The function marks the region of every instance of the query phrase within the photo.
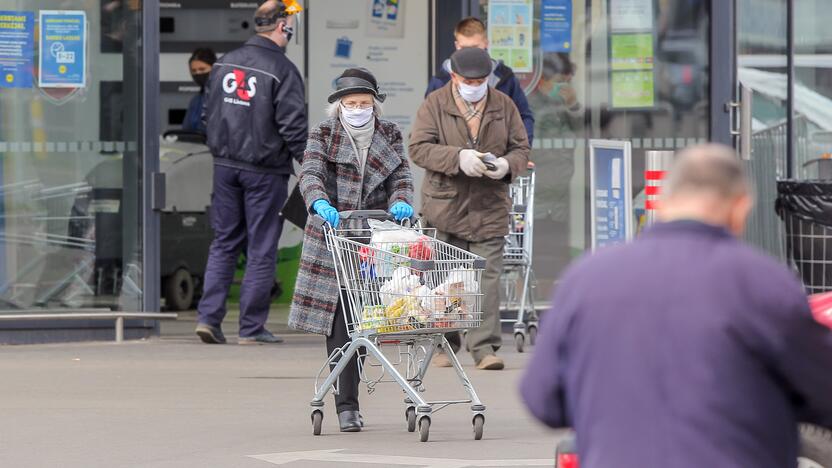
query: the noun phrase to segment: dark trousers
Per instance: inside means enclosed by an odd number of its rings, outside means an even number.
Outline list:
[[[240,293],[240,337],[251,337],[262,333],[268,316],[277,258],[277,246],[282,230],[282,221],[279,216],[279,211],[287,197],[288,175],[279,175],[236,169],[215,164],[214,169],[211,214],[211,221],[214,232],[205,274],[203,295],[198,307],[199,321],[219,328],[226,314],[226,301],[242,248],[246,248],[246,269]]]
[[[360,380],[358,366],[358,356],[353,356],[349,363],[340,374],[338,379],[339,387],[339,393],[335,396],[336,410],[339,413],[345,411],[359,411],[359,405],[358,398],[359,384]],[[336,349],[340,348],[350,341],[340,300],[336,312],[332,332],[326,339],[327,354],[329,355]],[[364,348],[358,348],[363,352]]]

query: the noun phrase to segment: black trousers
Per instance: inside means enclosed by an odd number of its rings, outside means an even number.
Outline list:
[[[360,378],[358,368],[358,355],[351,358],[349,363],[340,374],[338,379],[339,389],[339,393],[335,396],[336,410],[339,414],[344,411],[359,411],[358,395]],[[331,334],[326,339],[327,354],[329,355],[336,349],[340,348],[350,341],[347,329],[341,302],[339,301],[335,316]],[[359,351],[363,353],[365,348],[360,348]]]

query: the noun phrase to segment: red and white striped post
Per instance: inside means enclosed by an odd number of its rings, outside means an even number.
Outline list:
[[[651,224],[655,221],[656,211],[658,208],[658,201],[661,194],[661,188],[666,174],[673,162],[674,155],[674,151],[646,151],[646,158],[645,183],[645,210],[647,217],[647,225]]]

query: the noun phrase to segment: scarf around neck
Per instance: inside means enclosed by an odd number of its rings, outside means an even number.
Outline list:
[[[361,172],[363,174],[365,165],[375,128],[375,117],[370,118],[367,123],[360,127],[352,127],[339,113],[339,119],[342,125],[345,129],[358,159]]]
[[[458,109],[462,114],[466,122],[473,144],[477,144],[480,126],[482,121],[483,115],[487,100],[487,94],[479,101],[473,104],[465,100],[460,94],[456,85],[452,85],[453,97]]]

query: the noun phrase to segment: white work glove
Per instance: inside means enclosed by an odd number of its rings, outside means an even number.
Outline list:
[[[463,173],[470,177],[480,177],[488,170],[481,158],[483,154],[472,149],[462,149],[459,153],[459,166]]]
[[[509,166],[508,162],[505,158],[501,157],[492,162],[496,167],[494,171],[489,170],[484,173],[487,176],[492,179],[499,180],[503,179],[507,175],[509,171]]]

